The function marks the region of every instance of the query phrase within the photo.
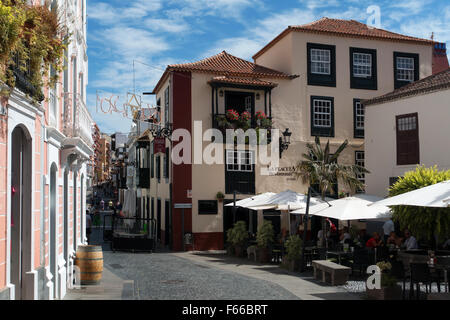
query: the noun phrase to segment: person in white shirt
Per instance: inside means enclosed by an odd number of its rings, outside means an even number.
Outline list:
[[[404,244],[403,244],[406,249],[407,250],[411,250],[418,249],[418,246],[416,238],[412,236],[409,230],[407,228],[404,233],[405,237]]]
[[[385,222],[383,226],[384,236],[384,243],[386,243],[388,238],[390,237],[391,232],[395,232],[395,226],[393,221],[391,220],[393,219],[389,219],[389,220]]]
[[[350,235],[348,227],[344,227],[341,233],[340,239],[340,243],[343,244],[347,243],[346,242],[346,240],[351,240],[351,235]]]

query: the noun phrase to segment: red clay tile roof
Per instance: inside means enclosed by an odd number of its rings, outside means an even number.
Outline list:
[[[220,76],[218,77],[214,77],[211,81],[210,79],[209,83],[223,83],[232,84],[243,85],[259,87],[269,87],[274,88],[278,86],[278,84],[271,82],[265,81],[258,79],[254,78],[252,79],[244,78],[228,77],[224,76]]]
[[[389,101],[398,99],[436,91],[450,89],[450,67],[446,70],[415,82],[400,88],[392,92],[382,96],[367,100],[363,101],[363,103],[365,106],[383,103]]]
[[[234,77],[263,78],[272,78],[291,79],[297,77],[282,72],[258,65],[234,56],[224,51],[223,52],[214,56],[196,62],[183,64],[169,65],[164,74],[154,89],[153,93],[156,93],[168,73],[172,71],[191,72],[210,73],[223,76]]]
[[[360,22],[353,20],[332,19],[325,17],[308,24],[296,26],[290,26],[286,29],[278,36],[252,57],[255,60],[289,33],[293,31],[314,33],[348,37],[365,38],[380,40],[403,42],[414,42],[426,45],[432,45],[434,42],[430,40],[412,37],[380,29],[370,27]]]

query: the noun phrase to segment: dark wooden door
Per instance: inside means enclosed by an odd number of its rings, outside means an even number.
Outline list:
[[[403,165],[420,164],[420,149],[419,140],[418,117],[418,113],[403,115],[396,117],[397,141],[397,165]]]

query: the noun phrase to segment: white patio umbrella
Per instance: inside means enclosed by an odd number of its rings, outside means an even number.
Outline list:
[[[242,200],[236,201],[236,206],[238,207],[247,208],[251,207],[254,203],[258,203],[266,201],[271,197],[275,195],[275,193],[270,192],[258,195],[248,198]],[[232,203],[225,205],[227,207],[231,207],[235,206],[233,201]]]
[[[309,214],[311,215],[335,219],[342,221],[359,220],[366,220],[387,219],[391,217],[390,209],[385,206],[373,206],[369,207],[368,205],[380,200],[380,197],[362,194],[354,196],[330,201],[329,203],[314,205],[310,208]],[[291,213],[294,214],[305,214],[304,210],[297,210]]]
[[[429,207],[442,208],[450,207],[450,180],[443,182],[439,183],[409,192],[383,200],[373,203],[372,205],[394,206],[398,205],[413,206]]]
[[[267,199],[261,199],[257,201],[253,202],[249,208],[253,210],[268,210],[272,209],[277,210],[286,211],[302,209],[306,209],[307,195],[302,194],[289,190],[276,194],[272,196]],[[322,203],[324,202],[317,198],[311,198],[311,205]]]

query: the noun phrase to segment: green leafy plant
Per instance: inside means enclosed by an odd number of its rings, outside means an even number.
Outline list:
[[[256,238],[258,246],[258,247],[263,248],[268,248],[274,241],[274,231],[272,223],[270,221],[264,220],[263,224],[258,227]]]
[[[338,160],[342,153],[348,146],[347,140],[339,146],[335,153],[331,155],[330,148],[329,140],[323,149],[319,137],[315,137],[315,144],[307,143],[307,152],[302,155],[303,159],[298,164],[296,168],[296,176],[301,179],[305,183],[312,185],[318,185],[323,199],[324,199],[327,192],[334,193],[333,187],[336,182],[340,180],[351,189],[353,193],[360,189],[364,188],[363,184],[357,177],[362,174],[371,173],[363,167],[356,165],[351,165],[339,164]]]
[[[435,234],[442,240],[450,233],[450,215],[447,208],[431,208],[411,206],[392,206],[393,220],[399,222],[402,229],[409,229],[416,238],[424,240],[431,240]],[[389,196],[394,196],[415,190],[441,182],[450,180],[450,170],[444,171],[439,171],[436,166],[429,168],[422,166],[418,166],[416,170],[408,172],[395,183],[389,190]]]
[[[293,235],[286,241],[285,245],[287,258],[290,260],[298,260],[301,258],[302,248],[302,244],[303,242],[299,235]]]
[[[395,277],[390,274],[392,267],[392,266],[389,262],[383,261],[376,264],[380,268],[381,274],[381,286],[382,288],[393,287],[397,285],[397,281]]]
[[[233,245],[236,246],[241,246],[245,244],[248,239],[249,235],[248,234],[246,225],[245,221],[239,221],[235,223],[234,227],[227,232],[228,241]]]
[[[30,5],[22,0],[13,1],[7,0],[2,0],[0,6],[0,42],[2,46],[0,50],[0,79],[13,89],[16,85],[16,76],[14,70],[22,72],[34,90],[30,92],[32,100],[39,101],[43,100],[43,86],[54,86],[58,79],[58,75],[63,69],[64,50],[67,44],[67,40],[61,38],[61,28],[59,24],[57,5],[49,10],[49,2],[42,5]],[[48,75],[51,67],[55,71],[52,75]],[[3,92],[4,95],[9,95],[9,92]]]
[[[317,185],[322,198],[324,200],[327,193],[335,194],[334,185],[340,180],[351,189],[353,194],[357,191],[364,188],[364,184],[357,177],[370,172],[363,167],[356,165],[347,165],[338,163],[339,158],[344,151],[348,146],[348,139],[338,147],[333,155],[330,151],[330,140],[323,149],[319,137],[315,137],[315,144],[307,143],[307,152],[302,155],[302,160],[297,164],[295,173],[296,177],[306,183],[310,186]],[[322,230],[326,230],[326,224],[325,219],[322,219]],[[324,237],[322,246],[327,244]]]
[[[221,201],[222,200],[226,197],[225,196],[222,192],[219,191],[216,195],[216,198]]]

